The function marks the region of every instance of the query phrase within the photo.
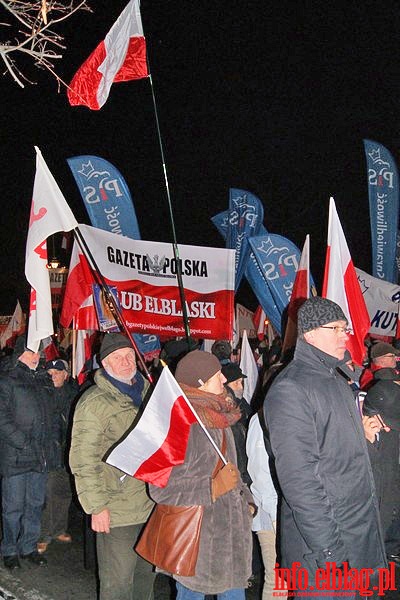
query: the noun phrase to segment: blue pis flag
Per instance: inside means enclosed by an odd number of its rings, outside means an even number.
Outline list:
[[[229,195],[229,226],[227,230],[226,247],[235,250],[235,291],[237,291],[243,277],[249,257],[250,249],[248,242],[248,238],[258,235],[261,226],[263,222],[264,213],[263,206],[259,198],[250,192],[243,190],[234,188],[230,188]]]
[[[79,189],[92,226],[133,239],[141,240],[139,227],[130,191],[121,173],[110,163],[106,160],[96,156],[86,155],[66,159]],[[153,358],[160,349],[160,341],[157,335],[141,334],[132,334],[140,352],[147,361]]]
[[[119,171],[105,159],[95,156],[86,155],[69,158],[67,161],[79,189],[92,225],[100,229],[135,239],[140,239],[140,233],[131,195],[125,180]]]
[[[245,267],[245,276],[249,283],[259,303],[267,315],[276,331],[281,333],[281,314],[273,298],[267,282],[249,245],[249,250],[247,263]],[[226,210],[212,217],[211,220],[225,241],[228,236],[228,231],[230,227],[230,210]],[[261,224],[259,230],[259,234],[263,235],[267,233],[265,227]]]
[[[399,180],[397,167],[394,159],[390,152],[380,143],[370,140],[364,140],[364,147],[368,171],[368,188],[370,215],[372,251],[372,276],[393,283],[397,283],[398,275],[396,256],[399,214]]]
[[[263,235],[251,238],[250,237],[249,242],[256,260],[264,278],[268,283],[269,288],[279,311],[281,315],[289,303],[301,255],[300,251],[294,243],[282,236],[275,234],[266,233]]]

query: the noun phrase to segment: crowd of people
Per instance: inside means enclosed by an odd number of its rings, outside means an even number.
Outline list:
[[[24,560],[45,568],[48,545],[53,542],[74,543],[68,530],[68,511],[75,493],[95,535],[100,600],[153,600],[156,573],[172,578],[177,600],[198,600],[215,597],[226,600],[244,600],[251,592],[255,580],[261,580],[262,600],[271,600],[275,594],[322,599],[344,594],[355,598],[381,588],[380,572],[400,563],[400,376],[396,343],[368,340],[364,369],[354,364],[346,347],[349,325],[341,307],[326,298],[312,297],[298,310],[298,337],[294,352],[282,354],[279,335],[269,345],[264,339],[254,350],[259,366],[259,383],[252,398],[244,398],[245,373],[240,366],[240,353],[227,340],[216,340],[209,353],[201,349],[200,343],[174,339],[164,344],[161,354],[209,434],[209,440],[198,422],[191,425],[184,463],[173,467],[167,485],[159,487],[129,476],[105,461],[105,456],[136,425],[153,389],[138,367],[130,339],[122,333],[105,333],[97,356],[98,367],[81,389],[71,375],[65,355],[45,363],[40,354],[29,351],[22,336],[17,339],[12,355],[0,360],[0,462],[2,517],[1,553],[5,568],[16,572]],[[199,506],[203,509],[195,574],[183,576],[178,570],[167,572],[143,559],[134,549],[156,504],[178,507]],[[345,574],[353,570],[353,587],[345,587]],[[157,360],[149,367],[155,378],[162,368]],[[331,564],[335,569],[333,578],[323,577]],[[354,573],[368,572],[369,579],[358,580]]]

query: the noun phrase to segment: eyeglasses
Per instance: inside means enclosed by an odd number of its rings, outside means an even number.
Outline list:
[[[333,330],[336,334],[343,333],[347,335],[348,335],[353,332],[352,331],[352,330],[348,328],[339,326],[320,326],[320,328]]]

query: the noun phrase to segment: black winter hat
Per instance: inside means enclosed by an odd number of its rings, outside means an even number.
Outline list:
[[[64,370],[68,372],[69,371],[68,362],[64,360],[59,358],[57,359],[51,360],[47,362],[46,361],[45,368],[46,370],[53,369],[60,371]]]
[[[99,357],[102,362],[108,355],[116,350],[124,348],[133,348],[131,342],[128,337],[121,333],[106,333],[102,341],[100,349]]]
[[[343,321],[348,322],[346,317],[339,305],[329,299],[316,296],[308,299],[302,304],[298,311],[298,333],[302,334],[315,329],[329,323],[340,320]]]
[[[242,371],[239,365],[231,362],[222,366],[221,370],[227,381],[225,382],[228,384],[239,379],[243,379],[248,377]]]

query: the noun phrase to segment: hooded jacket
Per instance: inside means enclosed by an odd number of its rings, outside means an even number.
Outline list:
[[[123,436],[131,426],[138,412],[130,397],[118,390],[103,374],[103,369],[98,369],[95,374],[95,385],[89,388],[78,401],[74,414],[71,445],[69,460],[81,506],[87,514],[98,514],[107,507],[110,511],[112,527],[145,523],[154,504],[147,495],[144,483],[127,475],[115,467],[107,464],[104,459],[106,454]],[[145,380],[142,395],[144,396],[149,386]],[[135,377],[143,377],[138,372]]]
[[[281,515],[281,546],[283,567],[291,567],[297,560],[308,572],[309,582],[313,581],[317,568],[324,568],[326,561],[341,563],[348,560],[350,568],[375,568],[387,566],[380,523],[377,499],[361,418],[357,410],[353,394],[346,380],[337,371],[338,360],[300,339],[297,344],[293,361],[282,371],[273,383],[266,397],[264,410],[276,463],[277,474],[283,495]]]

